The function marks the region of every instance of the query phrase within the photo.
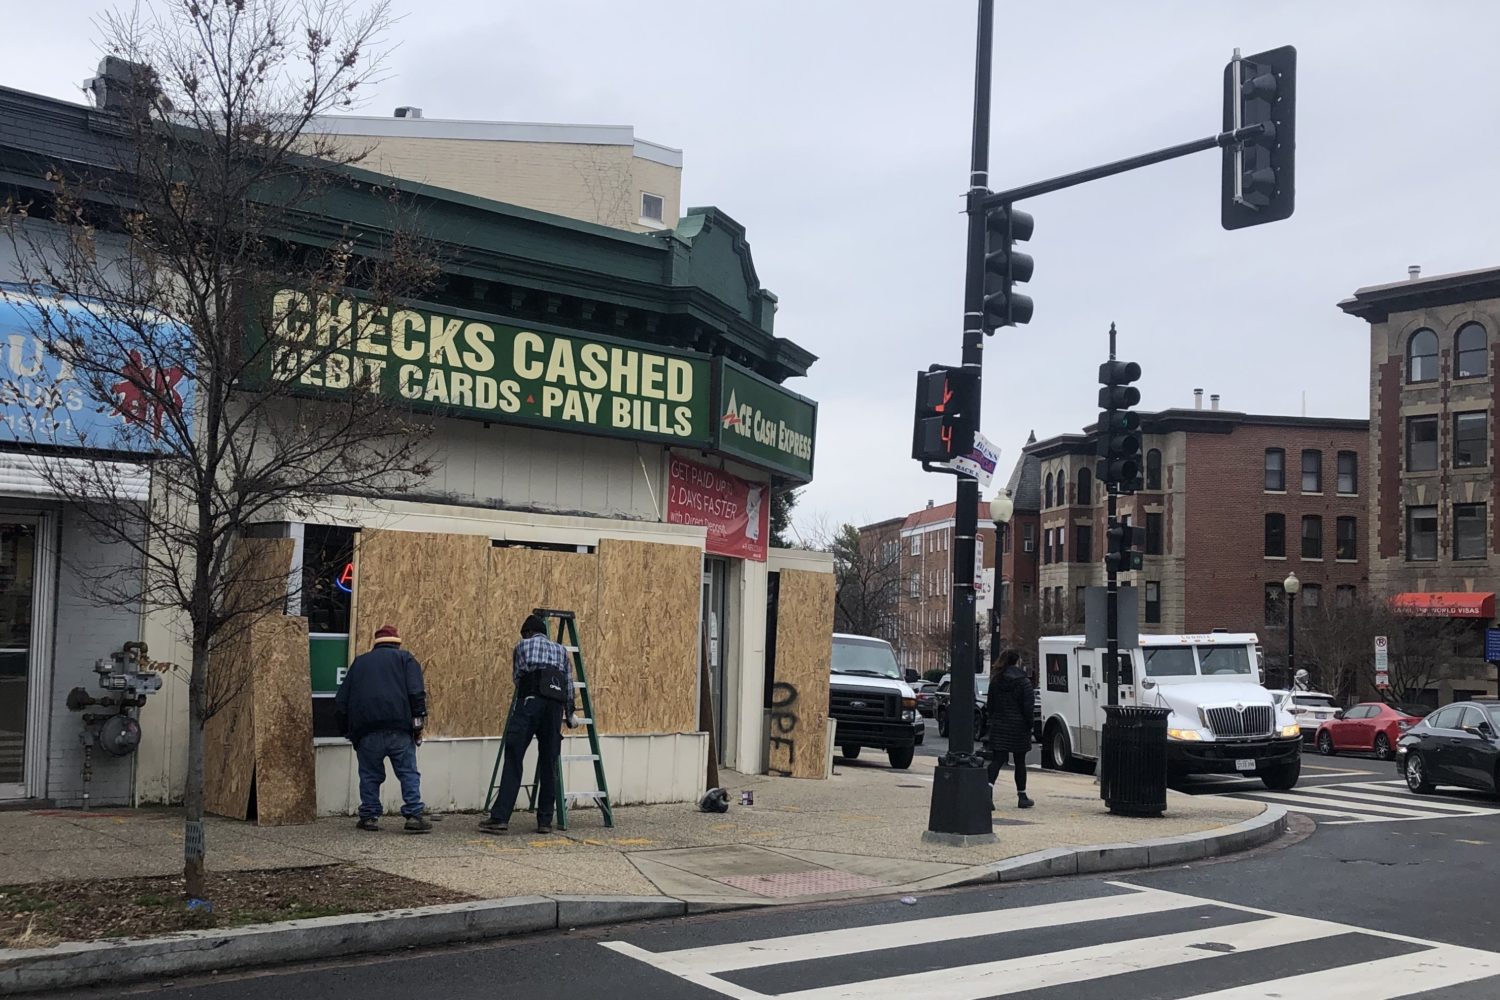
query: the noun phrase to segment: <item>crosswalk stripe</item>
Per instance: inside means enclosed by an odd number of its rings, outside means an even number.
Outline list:
[[[1500,974],[1500,955],[1450,946],[1440,946],[1429,950],[1199,994],[1184,1000],[1264,1000],[1288,997],[1316,997],[1320,1000],[1393,1000]]]
[[[1345,928],[1321,921],[1285,916],[1247,923],[1116,942],[961,967],[935,970],[777,995],[784,1000],[982,1000],[1035,989],[1182,964],[1217,957],[1223,952],[1202,947],[1207,939],[1241,952],[1300,943],[1345,933]]]
[[[1382,791],[1377,792],[1354,790],[1346,790],[1341,786],[1318,787],[1317,794],[1321,796],[1332,796],[1366,802],[1402,801],[1408,803],[1410,808],[1416,808],[1427,813],[1434,810],[1450,811],[1457,815],[1483,815],[1498,811],[1495,807],[1478,806],[1449,800],[1430,800],[1409,795],[1404,797]]]
[[[1326,798],[1303,793],[1257,792],[1247,793],[1250,797],[1288,803],[1290,807],[1312,812],[1314,807],[1345,814],[1372,813],[1391,816],[1424,817],[1433,815],[1430,811],[1400,807],[1388,806],[1366,800],[1346,800],[1335,798]]]
[[[1034,907],[1021,907],[900,922],[876,926],[816,932],[746,942],[686,949],[665,953],[679,967],[719,973],[952,940],[960,940],[1033,928],[1039,925],[1064,926],[1087,921],[1137,917],[1206,904],[1202,901],[1134,891],[1120,895],[1088,898]],[[618,942],[608,942],[605,947],[614,947]]]

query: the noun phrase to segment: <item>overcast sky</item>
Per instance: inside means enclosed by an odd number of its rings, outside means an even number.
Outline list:
[[[1033,323],[988,339],[982,429],[1000,448],[1006,473],[1031,429],[1041,437],[1076,430],[1095,419],[1095,377],[1111,320],[1121,331],[1121,356],[1142,363],[1143,407],[1191,406],[1194,386],[1222,394],[1224,408],[1293,415],[1367,415],[1368,330],[1334,306],[1357,287],[1401,279],[1411,263],[1430,274],[1500,264],[1500,87],[1496,86],[1500,7],[1494,0],[1261,2],[997,3],[991,187],[1010,186],[1211,134],[1220,124],[1222,67],[1236,45],[1248,54],[1289,43],[1298,47],[1297,210],[1290,221],[1229,233],[1219,228],[1219,155],[1207,152],[1025,203],[1036,219]],[[415,104],[432,118],[632,124],[638,136],[685,150],[683,205],[716,205],[746,225],[761,282],[781,299],[775,330],[820,355],[809,377],[790,386],[820,402],[815,481],[801,501],[799,524],[872,521],[952,498],[953,479],[924,474],[908,457],[914,371],[959,360],[965,227],[960,211],[968,170],[975,16],[974,0],[675,0],[399,0],[390,79],[369,96],[364,114]],[[23,43],[8,45],[0,84],[73,100],[98,59],[94,0],[56,0],[29,9]]]

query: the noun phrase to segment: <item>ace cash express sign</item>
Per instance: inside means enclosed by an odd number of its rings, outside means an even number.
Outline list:
[[[317,299],[290,288],[273,296],[272,319],[276,340],[271,377],[296,383],[310,394],[342,391],[364,382],[381,395],[406,400],[413,408],[443,415],[706,447],[713,439],[710,423],[711,369],[707,357],[606,339],[510,326],[487,317],[418,304],[376,306],[351,297]]]
[[[674,456],[669,461],[667,522],[672,523],[707,527],[705,548],[708,553],[765,562],[768,551],[770,497],[768,484],[752,483],[717,469]]]

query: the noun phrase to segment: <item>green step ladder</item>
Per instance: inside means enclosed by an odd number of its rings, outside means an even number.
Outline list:
[[[548,635],[564,647],[572,657],[574,686],[579,695],[584,718],[577,720],[586,727],[590,750],[588,754],[560,754],[556,767],[556,827],[561,830],[568,829],[568,802],[579,800],[591,800],[597,802],[606,828],[614,828],[612,807],[609,795],[591,695],[580,645],[576,616],[572,611],[538,608],[532,612],[551,630],[551,622],[556,622],[556,635]],[[592,790],[567,791],[564,782],[565,763],[592,760],[597,787]],[[503,737],[497,754],[485,803],[485,811],[490,809],[497,794],[505,749]],[[527,812],[535,812],[539,788],[538,774],[534,774],[532,782],[524,786],[528,798]],[[513,692],[507,723],[516,706],[516,696]],[[537,769],[544,765],[539,759]]]

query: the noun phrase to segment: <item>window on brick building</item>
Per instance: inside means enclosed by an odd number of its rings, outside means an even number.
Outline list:
[[[921,536],[917,534],[911,535],[910,546],[910,555],[916,556],[921,554]]]
[[[1433,561],[1437,559],[1438,545],[1437,507],[1433,506],[1413,506],[1406,509],[1406,557],[1408,561]]]
[[[1075,586],[1075,597],[1074,601],[1075,617],[1080,624],[1083,620],[1086,603],[1086,595],[1087,587],[1083,585]]]
[[[1062,563],[1067,561],[1066,542],[1066,531],[1065,527],[1060,526],[1056,529],[1055,552],[1054,562]]]
[[[1144,588],[1145,606],[1145,624],[1159,624],[1161,620],[1161,602],[1160,583],[1156,581],[1147,581]]]
[[[1322,533],[1322,517],[1317,515],[1307,515],[1302,518],[1301,553],[1303,559],[1321,559],[1323,542]]]
[[[1030,553],[1034,551],[1035,545],[1035,525],[1028,523],[1023,526],[1023,552]]]
[[[1406,440],[1406,472],[1430,471],[1438,469],[1438,416],[1408,417]]]
[[[1145,488],[1149,490],[1158,491],[1162,489],[1162,456],[1160,450],[1152,449],[1147,452],[1145,464]]]
[[[1264,617],[1266,625],[1282,625],[1285,619],[1284,593],[1283,584],[1279,581],[1264,584]]]
[[[1407,380],[1409,384],[1433,381],[1437,379],[1438,342],[1436,335],[1432,330],[1424,328],[1413,333],[1408,342],[1407,351]]]
[[[1267,513],[1264,518],[1264,556],[1281,558],[1286,555],[1285,515],[1280,513]]]
[[[921,590],[920,575],[916,573],[912,573],[909,579],[909,595],[914,598],[921,597]]]
[[[1048,472],[1044,482],[1044,508],[1051,508],[1053,505],[1053,486],[1054,482],[1052,474]]]
[[[1285,491],[1285,453],[1283,449],[1274,449],[1265,450],[1265,490],[1273,492]]]
[[[1357,596],[1357,588],[1352,585],[1340,585],[1336,587],[1335,594],[1336,607],[1347,608],[1351,607],[1355,604]]]
[[[1321,585],[1309,583],[1303,585],[1301,590],[1302,602],[1305,608],[1314,609],[1318,607],[1321,603]]]
[[[1350,451],[1339,451],[1337,458],[1337,492],[1342,495],[1358,495],[1358,458],[1357,453]]]
[[[1145,527],[1146,533],[1145,554],[1152,555],[1161,555],[1164,550],[1164,515],[1160,513],[1153,513],[1147,512]]]
[[[1357,559],[1357,518],[1352,516],[1337,517],[1336,526],[1336,559],[1344,561],[1352,561]]]
[[[1088,469],[1083,469],[1078,472],[1076,483],[1076,496],[1075,501],[1078,505],[1087,506],[1092,506],[1093,502],[1092,489],[1092,477]]]
[[[1066,622],[1068,617],[1066,607],[1064,601],[1064,588],[1060,586],[1054,587],[1054,607],[1057,620],[1061,622]]]
[[[1322,451],[1309,449],[1302,452],[1301,457],[1301,492],[1317,494],[1322,492]]]
[[[1067,490],[1067,471],[1063,468],[1058,474],[1056,491],[1057,493],[1056,499],[1059,506],[1067,506],[1069,502]]]
[[[1052,562],[1053,544],[1053,528],[1044,529],[1042,555],[1042,560],[1044,564],[1049,564]]]
[[[1486,558],[1487,538],[1485,524],[1486,504],[1459,504],[1454,506],[1453,558],[1457,560],[1482,559]]]
[[[1473,378],[1482,377],[1486,374],[1487,362],[1487,333],[1480,324],[1471,322],[1460,328],[1456,336],[1455,345],[1455,378]]]
[[[1051,588],[1042,588],[1042,620],[1049,623],[1053,620],[1052,597],[1052,592]]]
[[[1487,447],[1487,415],[1484,411],[1454,414],[1453,463],[1454,467],[1482,467],[1487,465],[1486,455]]]
[[[1073,529],[1074,549],[1074,562],[1085,563],[1092,563],[1092,526],[1075,524]]]

